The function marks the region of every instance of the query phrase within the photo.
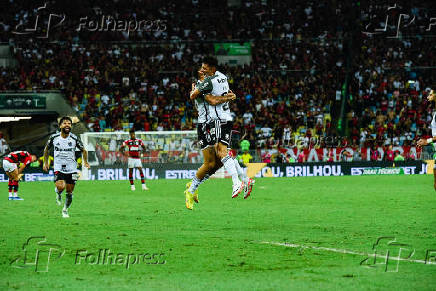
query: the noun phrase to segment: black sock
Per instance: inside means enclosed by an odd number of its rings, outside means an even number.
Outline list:
[[[67,208],[68,209],[72,203],[73,198],[73,194],[71,193],[66,193],[65,208]]]

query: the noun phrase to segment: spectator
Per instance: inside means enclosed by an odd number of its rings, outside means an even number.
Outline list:
[[[244,152],[242,155],[240,155],[237,157],[239,162],[241,162],[243,165],[248,166],[248,165],[253,158],[248,151],[249,150],[245,151]]]
[[[10,150],[9,146],[4,138],[3,132],[0,131],[0,155],[4,155],[10,151]]]
[[[401,152],[397,150],[396,152],[395,150],[395,156],[394,160],[395,162],[399,161],[403,161],[406,159],[399,153]]]
[[[388,148],[387,152],[386,150],[385,158],[386,160],[391,162],[394,161],[395,156],[393,150],[392,146],[391,144]]]

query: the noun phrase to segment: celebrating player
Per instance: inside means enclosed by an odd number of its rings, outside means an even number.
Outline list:
[[[217,64],[217,60],[212,57],[206,57],[203,61],[201,70],[207,76],[204,81],[191,91],[190,98],[191,100],[195,99],[202,94],[206,96],[210,95],[222,98],[214,101],[205,98],[209,105],[209,110],[211,126],[215,136],[215,154],[221,161],[227,171],[232,177],[233,185],[232,198],[236,198],[245,187],[245,199],[250,195],[254,180],[245,177],[245,174],[237,161],[229,155],[230,142],[231,138],[232,120],[228,103],[224,98],[231,92],[229,88],[226,76],[220,72],[216,70]],[[192,184],[192,188],[196,189],[200,182],[194,178]],[[189,194],[185,193],[188,206]],[[245,181],[240,181],[239,176],[243,176]],[[189,193],[193,193],[191,188]]]
[[[123,142],[122,146],[120,148],[120,152],[124,153],[124,149],[127,145],[128,149],[128,157],[129,179],[132,192],[135,188],[133,176],[133,172],[134,168],[138,169],[140,173],[141,180],[142,186],[142,190],[149,190],[146,185],[140,156],[141,151],[145,153],[145,145],[141,139],[136,139],[135,134],[135,130],[132,128],[130,131],[130,139]]]
[[[59,206],[62,202],[62,193],[66,188],[66,197],[64,206],[62,212],[62,216],[67,219],[69,216],[68,210],[72,203],[73,197],[73,192],[78,176],[77,163],[75,153],[75,149],[77,148],[82,152],[83,158],[83,165],[89,169],[88,159],[88,155],[80,139],[75,135],[71,133],[72,123],[72,119],[69,117],[62,117],[59,122],[60,132],[51,135],[44,149],[44,161],[43,170],[48,172],[49,168],[48,161],[49,149],[54,146],[54,165],[56,201]]]
[[[195,100],[195,104],[197,109],[198,115],[197,131],[199,144],[203,154],[204,161],[201,167],[197,171],[195,176],[192,181],[188,182],[186,185],[185,195],[186,199],[186,207],[192,211],[194,200],[197,204],[199,202],[198,193],[198,186],[205,181],[223,165],[217,157],[214,149],[215,139],[212,131],[213,125],[210,118],[210,103],[219,104],[233,100],[237,97],[232,93],[223,96],[201,95],[202,96]],[[197,85],[198,85],[204,80],[205,76],[203,72],[199,69],[198,74],[199,78],[196,84],[192,83],[192,90],[195,90]]]
[[[36,156],[31,154],[26,151],[13,151],[3,158],[3,168],[9,178],[8,189],[9,187],[9,200],[24,200],[18,196],[18,184],[24,170],[26,166],[32,162],[36,161]],[[21,165],[18,167],[19,163]]]
[[[436,112],[434,112],[433,115],[431,124],[432,136],[431,138],[425,139],[419,139],[417,143],[418,147],[422,147],[433,143],[434,147],[435,146],[434,142],[436,141]],[[427,100],[431,102],[436,102],[435,94],[433,90],[431,90],[427,96]],[[434,175],[434,188],[436,191],[436,161],[435,159],[434,171],[433,169]]]

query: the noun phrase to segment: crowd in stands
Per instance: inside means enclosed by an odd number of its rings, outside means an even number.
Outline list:
[[[434,106],[427,101],[426,97],[435,83],[436,77],[434,73],[436,68],[435,51],[436,46],[433,38],[394,38],[381,40],[377,37],[368,37],[362,39],[360,52],[354,61],[353,71],[354,75],[351,84],[351,98],[349,105],[348,121],[352,143],[362,146],[374,145],[372,141],[376,141],[376,145],[383,146],[402,146],[412,145],[419,137],[431,135],[430,126]]]
[[[348,1],[337,1],[333,3],[327,0],[317,1],[296,0],[291,4],[285,1],[243,0],[240,6],[227,5],[227,1],[171,0],[166,1],[154,0],[135,0],[127,1],[105,0],[48,1],[36,0],[11,0],[2,2],[2,7],[6,12],[0,23],[0,41],[7,42],[11,40],[29,39],[27,35],[19,35],[12,33],[16,31],[23,32],[24,28],[31,27],[37,14],[41,17],[37,33],[44,35],[49,14],[52,14],[52,26],[61,22],[62,28],[51,27],[47,39],[61,41],[119,41],[128,40],[132,41],[185,40],[189,41],[251,39],[270,39],[287,37],[293,39],[320,37],[341,37],[347,24],[350,8],[353,4]],[[123,26],[123,21],[133,21],[129,33]],[[98,27],[98,22],[105,21],[110,18],[116,20]],[[118,20],[122,21],[120,26],[112,25]],[[45,5],[45,9],[36,9]]]
[[[20,71],[3,73],[2,89],[20,89],[24,90],[45,89],[59,89],[64,90],[66,97],[92,131],[119,130],[133,126],[138,130],[171,130],[194,129],[196,121],[196,113],[192,103],[187,100],[190,88],[201,62],[201,56],[214,49],[208,45],[175,45],[164,48],[160,46],[144,46],[89,44],[63,44],[40,45],[36,44],[21,47],[15,46],[15,55],[20,64]],[[260,146],[268,143],[271,136],[280,141],[283,137],[284,129],[288,127],[302,134],[322,135],[329,128],[331,105],[334,100],[344,78],[344,70],[341,41],[327,41],[323,44],[278,42],[260,42],[253,42],[253,61],[251,65],[230,67],[226,65],[219,69],[228,75],[231,88],[239,98],[232,106],[235,122],[234,130],[242,134],[246,131],[250,140],[257,140]],[[311,128],[315,131],[309,134],[306,128]]]

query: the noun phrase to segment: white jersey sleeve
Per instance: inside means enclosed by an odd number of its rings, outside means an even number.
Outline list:
[[[225,75],[218,71],[216,71],[214,75],[205,79],[199,86],[200,93],[206,94],[210,94],[216,96],[222,96],[228,93],[229,89],[229,86],[227,78]],[[228,102],[223,103],[215,106],[209,105],[210,116],[212,120],[231,121],[233,120],[230,110]]]

